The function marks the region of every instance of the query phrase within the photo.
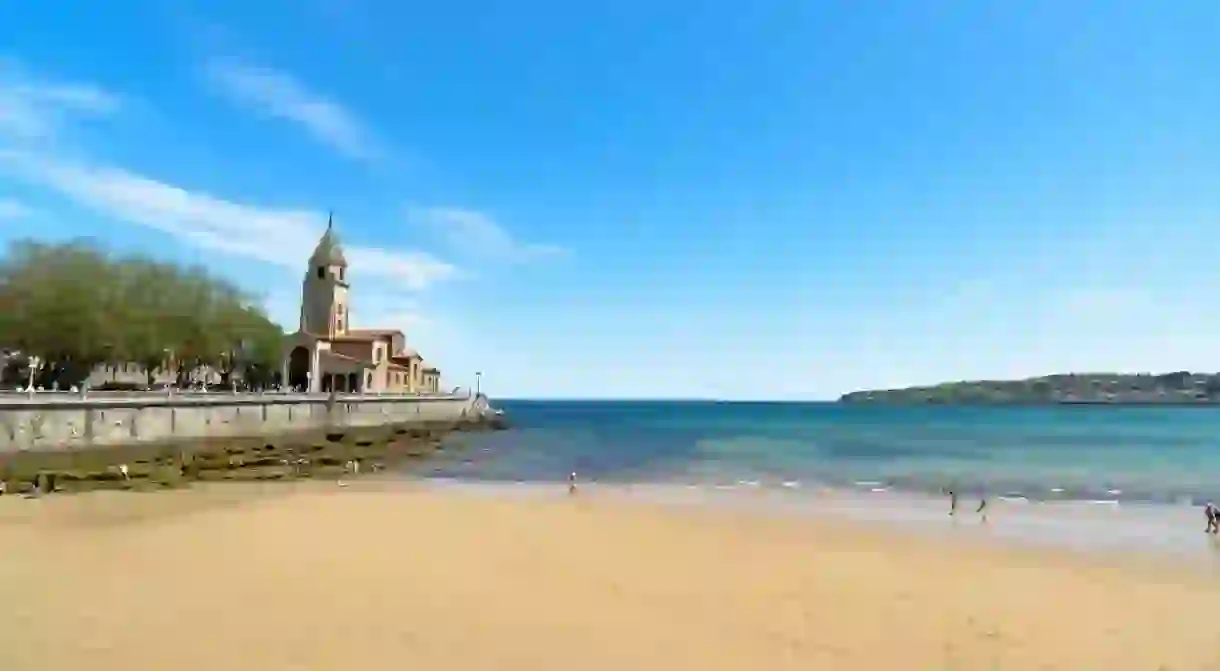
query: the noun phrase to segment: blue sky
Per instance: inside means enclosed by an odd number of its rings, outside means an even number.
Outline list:
[[[210,266],[263,296],[274,318],[294,328],[304,263],[332,207],[353,267],[355,326],[399,326],[452,385],[469,385],[478,369],[493,395],[527,397],[829,398],[860,388],[1071,371],[1220,370],[1220,263],[1220,12],[1205,1],[805,2],[398,3],[369,0],[43,1],[0,6],[0,238],[97,236],[113,248]]]

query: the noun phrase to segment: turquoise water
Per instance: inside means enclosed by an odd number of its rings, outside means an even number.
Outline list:
[[[515,428],[501,433],[463,437],[464,447],[431,466],[430,476],[480,482],[554,482],[578,471],[582,480],[611,484],[648,484],[800,490],[828,487],[866,492],[935,493],[950,487],[968,496],[981,495],[1033,501],[1106,501],[1195,504],[1220,495],[1220,408],[1116,407],[1079,406],[1026,408],[888,407],[803,403],[623,402],[544,402],[500,401]]]

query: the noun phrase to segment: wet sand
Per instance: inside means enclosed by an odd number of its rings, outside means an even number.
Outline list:
[[[1123,559],[955,540],[944,535],[895,533],[865,522],[769,515],[755,511],[671,506],[597,496],[515,497],[368,482],[342,489],[333,484],[311,483],[298,487],[219,486],[156,494],[102,493],[41,499],[0,498],[0,669],[530,669],[1081,669],[1220,669],[1220,579],[1196,563]]]

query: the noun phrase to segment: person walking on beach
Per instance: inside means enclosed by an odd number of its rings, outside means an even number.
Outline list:
[[[577,490],[576,479],[577,477],[574,471],[570,473],[569,480],[569,484],[568,491],[569,495],[574,495]]]
[[[987,505],[987,500],[985,496],[981,498],[980,503],[976,511],[976,513],[980,514],[983,522],[986,522],[988,518],[986,509]]]
[[[949,516],[955,516],[958,504],[958,498],[956,492],[952,490],[947,491],[950,501],[950,505]]]
[[[1215,534],[1220,533],[1220,510],[1213,502],[1208,501],[1205,506],[1205,514],[1207,522],[1205,533]]]

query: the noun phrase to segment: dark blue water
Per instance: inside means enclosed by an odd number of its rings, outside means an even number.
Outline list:
[[[806,488],[826,486],[933,493],[945,488],[1042,500],[1064,499],[1181,502],[1220,498],[1220,408],[1116,407],[1079,406],[1031,408],[887,407],[807,403],[742,403],[627,401],[545,402],[509,401],[499,403],[516,427],[508,432],[460,437],[462,447],[430,466],[432,476],[478,481],[561,481],[574,470],[584,479],[605,482]]]

